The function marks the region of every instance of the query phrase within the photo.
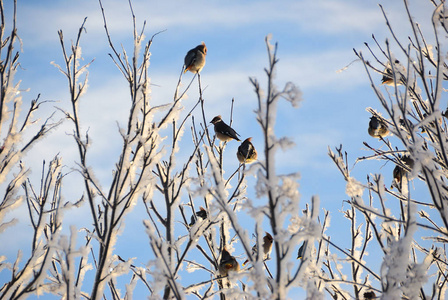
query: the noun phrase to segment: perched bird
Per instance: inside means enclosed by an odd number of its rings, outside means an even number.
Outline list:
[[[368,130],[369,135],[375,138],[383,138],[389,134],[389,131],[386,123],[381,119],[373,115],[370,119]]]
[[[229,271],[233,271],[237,272],[240,271],[240,267],[238,261],[234,258],[236,257],[231,256],[229,252],[224,248],[222,251],[218,269],[221,276],[227,276]]]
[[[442,117],[443,116],[448,119],[448,108],[442,113]]]
[[[414,127],[414,124],[408,119],[404,119],[400,117],[399,120],[399,125],[400,125],[402,129],[407,130],[407,127],[410,127],[411,131]]]
[[[382,81],[382,85],[383,84],[391,86],[394,86],[394,82],[393,73],[390,63],[388,63],[383,73]],[[400,70],[398,69],[403,69],[405,68],[401,66],[399,61],[395,59],[394,65],[394,69],[396,73],[396,78],[399,78],[398,82],[397,80],[397,85],[401,84],[401,77],[403,76],[400,72],[404,70]]]
[[[382,84],[389,85],[393,86],[394,84],[393,78],[393,74],[391,69],[390,67],[386,67],[386,70],[385,68],[383,76],[381,80]]]
[[[298,259],[302,259],[304,254],[306,241],[304,242],[303,242],[298,251],[297,258]]]
[[[404,119],[400,117],[399,120],[399,124],[398,122],[399,128],[405,132],[408,139],[410,139],[412,138],[410,132],[412,132],[415,126],[408,118]]]
[[[363,294],[365,300],[375,299],[376,298],[376,294],[372,291],[368,291],[370,292],[365,292],[364,295]]]
[[[210,123],[214,124],[214,130],[217,138],[220,140],[225,142],[234,139],[238,141],[240,141],[239,137],[238,139],[239,134],[233,129],[223,121],[220,115],[218,115],[212,119]]]
[[[241,143],[242,144],[238,147],[237,156],[237,157],[240,163],[250,163],[254,162],[257,158],[257,152],[255,148],[251,142],[252,139],[253,138],[249,137]]]
[[[263,258],[263,260],[268,259],[272,250],[273,238],[267,231],[266,234],[263,238],[263,242],[262,246],[264,255]],[[256,243],[252,248],[252,253],[253,257],[257,252],[258,250]],[[243,267],[249,260],[248,258],[243,264]]]
[[[195,213],[197,217],[199,217],[204,220],[207,218],[207,211],[201,206],[199,211],[198,211]],[[189,226],[193,226],[194,225],[196,220],[195,220],[194,216],[191,216],[191,221],[189,225]]]
[[[400,191],[403,178],[407,173],[408,171],[399,165],[396,165],[396,166],[393,171],[393,177],[394,179],[391,186],[391,190],[395,185]],[[404,155],[404,156],[400,158],[404,165],[405,165],[409,168],[412,169],[414,165],[414,160],[408,155]]]
[[[443,122],[442,118],[437,118],[437,123],[434,121],[428,123],[431,128],[435,129],[437,124],[438,123],[441,127],[443,123]],[[427,132],[426,126],[420,126],[421,132],[423,133]],[[426,112],[425,114],[424,112],[422,122],[425,118],[426,120],[429,116]]]
[[[184,63],[185,67],[184,74],[188,71],[192,72],[193,73],[198,73],[201,71],[205,64],[206,60],[207,48],[204,42],[202,42],[202,44],[188,51],[184,59]]]

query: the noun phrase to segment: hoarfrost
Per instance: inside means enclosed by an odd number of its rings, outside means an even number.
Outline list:
[[[353,177],[348,177],[347,179],[346,190],[346,194],[350,197],[361,197],[363,193],[364,189],[363,185]]]
[[[283,91],[285,99],[290,102],[293,107],[296,108],[299,106],[300,102],[303,102],[302,93],[300,90],[295,84],[291,82],[287,82],[285,86]]]

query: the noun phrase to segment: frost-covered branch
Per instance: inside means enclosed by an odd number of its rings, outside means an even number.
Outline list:
[[[443,2],[430,1],[435,7],[430,23],[434,32],[424,32],[412,16],[412,12],[407,1],[403,1],[403,8],[408,18],[412,34],[405,40],[395,32],[393,23],[380,5],[392,38],[392,43],[387,39],[384,46],[373,37],[377,51],[365,43],[370,55],[354,50],[364,65],[372,88],[381,105],[378,111],[369,107],[365,109],[372,114],[372,119],[378,120],[387,127],[388,134],[380,135],[372,134],[375,121],[369,122],[369,134],[377,139],[382,146],[377,147],[364,143],[373,154],[357,158],[357,164],[367,160],[377,160],[392,163],[394,168],[390,172],[393,182],[389,185],[383,181],[390,176],[382,174],[368,175],[365,185],[350,176],[347,155],[339,147],[336,154],[330,150],[329,154],[347,182],[346,192],[350,199],[346,216],[351,222],[352,233],[351,258],[360,257],[355,262],[351,260],[353,280],[346,283],[353,286],[355,298],[370,289],[384,298],[408,298],[413,299],[444,298],[446,287],[446,269],[438,267],[447,262],[440,249],[445,247],[448,210],[445,203],[448,199],[447,174],[447,129],[445,113],[440,103],[445,91],[442,86],[447,77],[447,69],[443,52],[446,37],[438,29],[444,26],[446,15],[446,6]],[[360,277],[359,270],[368,268],[362,258],[375,244],[382,250],[383,259],[374,281],[370,281],[367,276]],[[397,200],[397,207],[392,209],[388,197]],[[363,196],[364,191],[368,191],[369,202],[365,202]],[[364,218],[364,225],[357,219],[358,211]],[[435,279],[431,283],[431,292],[425,290],[431,278]],[[382,86],[375,77],[377,72],[382,78]],[[345,255],[343,247],[332,245]],[[415,198],[427,193],[423,199]],[[430,272],[435,272],[436,276],[430,277]],[[373,57],[373,62],[368,60],[368,56]],[[405,59],[397,60],[398,55]],[[392,50],[399,50],[397,55]],[[362,226],[365,230],[361,236]]]
[[[37,293],[48,292],[61,288],[60,283],[56,283],[51,281],[47,281],[47,271],[51,271],[51,266],[57,260],[54,255],[60,245],[62,218],[62,211],[71,208],[72,204],[68,203],[64,204],[61,203],[61,192],[62,180],[64,176],[61,172],[62,165],[60,157],[55,157],[45,169],[45,162],[43,165],[41,183],[37,193],[29,178],[22,184],[25,194],[25,201],[27,201],[30,220],[33,230],[33,238],[30,246],[32,255],[25,261],[23,267],[19,271],[18,264],[22,258],[22,251],[19,251],[16,261],[12,270],[12,279],[0,289],[0,295],[2,299],[19,299],[32,293]],[[71,286],[76,287],[72,282]]]
[[[43,103],[48,102],[39,100],[39,96],[35,99],[30,101],[28,108],[25,107],[24,93],[20,88],[20,81],[16,80],[20,56],[15,47],[20,43],[16,21],[17,17],[17,1],[13,1],[10,12],[6,11],[2,1],[0,1],[0,16],[1,20],[0,35],[0,132],[3,139],[0,145],[0,183],[4,191],[1,196],[0,209],[0,233],[15,225],[19,219],[14,218],[6,221],[10,213],[21,206],[24,201],[27,205],[33,234],[30,244],[31,253],[29,257],[23,257],[23,252],[19,251],[14,263],[2,262],[0,269],[4,272],[10,271],[10,278],[0,289],[0,299],[19,299],[37,291],[44,282],[48,268],[52,260],[53,244],[57,243],[60,220],[56,218],[59,210],[60,164],[57,157],[51,162],[46,174],[51,177],[40,190],[39,197],[25,192],[25,196],[21,195],[22,186],[26,191],[30,184],[29,178],[30,170],[20,161],[41,138],[45,136],[61,122],[52,122],[53,116],[51,112],[43,123],[34,117],[35,112],[42,110]],[[3,256],[2,261],[8,259]],[[11,20],[9,25],[6,20]],[[18,170],[14,171],[18,164]]]

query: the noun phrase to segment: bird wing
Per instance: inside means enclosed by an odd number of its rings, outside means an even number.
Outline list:
[[[189,70],[196,60],[197,56],[196,48],[188,51],[186,56],[185,57],[184,61],[185,67],[185,71]]]
[[[228,125],[226,124],[222,121],[221,121],[215,125],[215,131],[217,131],[222,134],[230,137],[234,139],[239,141],[239,137],[238,139],[239,134],[232,128]]]
[[[233,263],[226,263],[225,266],[226,269],[232,269],[233,267]]]
[[[223,133],[231,137],[236,140],[240,140],[239,139],[238,137],[239,135],[234,129],[229,126],[227,126],[227,127],[224,131]]]
[[[248,153],[247,157],[249,158],[252,158],[255,154],[256,151],[253,145],[251,143],[248,148],[250,149],[248,149]]]

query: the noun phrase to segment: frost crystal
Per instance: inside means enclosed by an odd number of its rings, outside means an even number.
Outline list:
[[[346,194],[351,197],[361,197],[363,193],[364,189],[364,188],[361,183],[354,178],[352,177],[348,177],[346,187]]]

